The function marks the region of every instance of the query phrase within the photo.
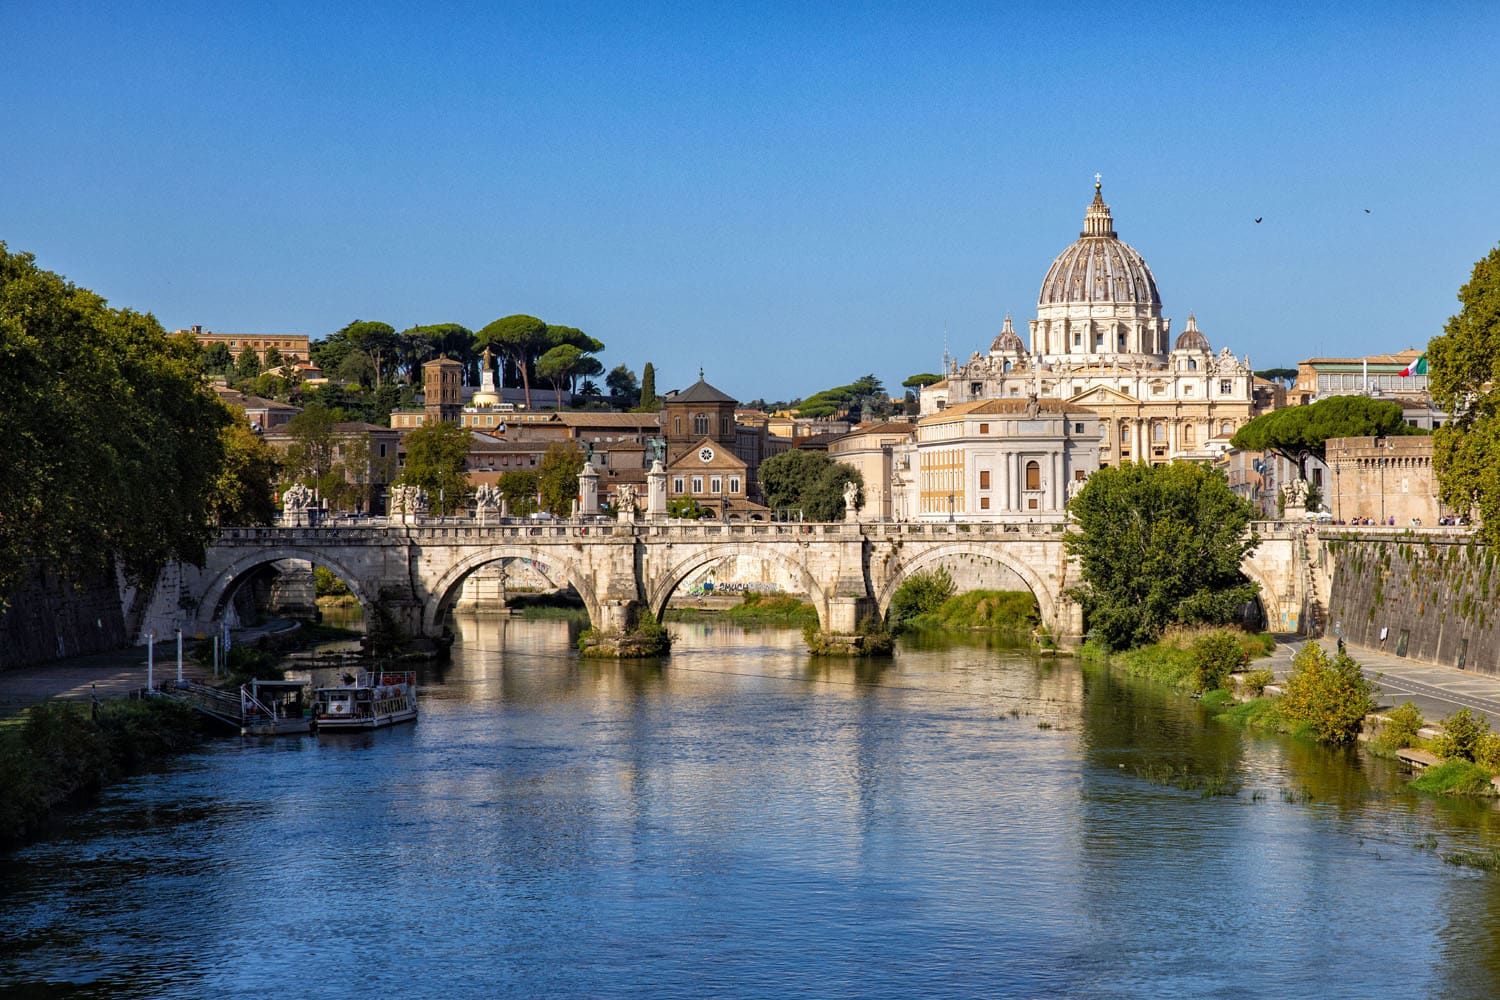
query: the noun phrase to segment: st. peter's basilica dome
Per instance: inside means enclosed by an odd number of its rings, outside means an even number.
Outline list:
[[[1102,199],[1101,185],[1096,179],[1094,199],[1086,211],[1084,227],[1079,239],[1061,253],[1052,264],[1042,284],[1038,302],[1039,307],[1067,303],[1135,304],[1160,309],[1160,297],[1153,275],[1142,257],[1135,249],[1117,238],[1109,208]]]

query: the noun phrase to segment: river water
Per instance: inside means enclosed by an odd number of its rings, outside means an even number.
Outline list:
[[[1441,853],[1500,841],[1493,810],[1417,796],[1384,761],[1244,733],[1205,719],[1196,702],[1063,661],[1043,662],[975,640],[905,644],[885,667],[810,660],[796,632],[682,624],[671,660],[656,665],[579,662],[570,623],[465,617],[452,663],[422,675],[420,722],[368,735],[214,741],[202,752],[116,786],[56,838],[0,859],[0,991],[43,996],[748,996],[885,997],[1058,996],[1492,996],[1500,991],[1500,877],[1443,863]],[[1204,797],[1204,779],[1240,784],[1238,794]]]

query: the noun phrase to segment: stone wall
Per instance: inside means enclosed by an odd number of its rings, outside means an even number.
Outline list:
[[[9,610],[0,620],[0,671],[62,658],[124,647],[129,642],[121,604],[121,590],[113,572],[101,573],[78,584],[35,567],[11,596]]]
[[[1392,653],[1500,677],[1500,552],[1475,544],[1465,536],[1393,531],[1329,538],[1324,543],[1334,565],[1329,610],[1329,635],[1341,627],[1346,641]]]

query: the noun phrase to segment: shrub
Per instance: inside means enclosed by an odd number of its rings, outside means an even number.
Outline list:
[[[946,569],[940,567],[934,570],[918,572],[904,580],[892,598],[889,614],[890,624],[893,630],[899,631],[917,616],[935,613],[955,592],[955,584]]]
[[[341,579],[329,570],[321,566],[313,566],[313,572],[316,596],[345,596],[350,594],[349,588]]]
[[[1483,733],[1476,742],[1475,749],[1475,761],[1479,766],[1494,771],[1500,771],[1500,734],[1491,731]]]
[[[1476,751],[1483,737],[1490,734],[1488,720],[1482,716],[1477,716],[1466,707],[1444,719],[1443,731],[1433,742],[1433,751],[1446,759],[1460,759],[1472,762],[1476,760]]]
[[[1193,669],[1193,684],[1196,691],[1203,692],[1228,686],[1230,674],[1240,670],[1248,660],[1236,634],[1226,629],[1216,629],[1199,636],[1193,643],[1191,650]]]
[[[1293,660],[1293,669],[1286,682],[1282,708],[1284,715],[1292,722],[1305,724],[1313,736],[1321,742],[1337,744],[1351,742],[1361,730],[1364,717],[1374,708],[1373,685],[1363,674],[1357,662],[1341,651],[1331,660],[1319,644],[1310,641],[1300,649]]]
[[[1424,723],[1420,710],[1412,703],[1408,701],[1394,709],[1386,716],[1376,737],[1372,742],[1376,749],[1389,752],[1416,745],[1418,734]]]
[[[1263,695],[1266,687],[1274,681],[1274,674],[1269,669],[1257,669],[1246,674],[1243,681],[1246,691],[1253,697],[1259,698]]]

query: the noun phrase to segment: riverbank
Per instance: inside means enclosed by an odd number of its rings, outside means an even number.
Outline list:
[[[740,601],[725,608],[693,607],[668,607],[664,620],[678,622],[723,621],[742,626],[767,626],[800,628],[819,625],[817,610],[810,604],[797,597],[782,593],[761,594],[747,591]]]
[[[108,784],[196,747],[205,736],[198,715],[189,708],[165,699],[116,699],[94,705],[51,701],[32,707],[23,715],[0,727],[0,822],[0,849],[10,848],[43,834],[61,812],[91,803]]]

